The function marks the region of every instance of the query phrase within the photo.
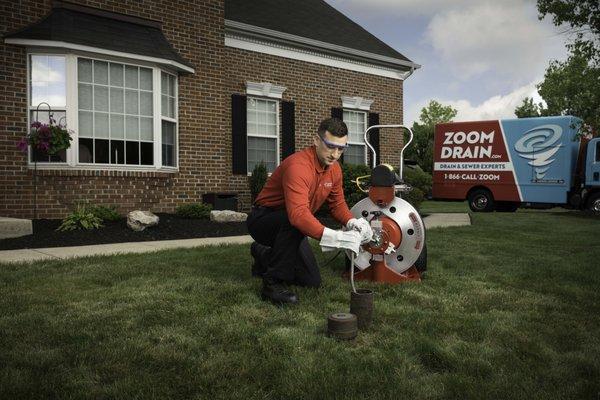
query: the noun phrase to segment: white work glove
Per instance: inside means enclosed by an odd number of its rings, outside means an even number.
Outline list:
[[[363,218],[358,219],[352,218],[347,222],[346,227],[349,230],[355,230],[361,233],[361,244],[367,243],[372,240],[373,232],[371,227],[368,221]]]
[[[320,243],[323,251],[331,251],[335,249],[346,249],[352,251],[358,255],[361,242],[361,234],[355,230],[344,231],[334,230],[325,227]]]

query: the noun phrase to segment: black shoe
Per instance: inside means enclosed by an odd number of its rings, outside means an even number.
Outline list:
[[[251,273],[253,277],[263,277],[266,270],[265,266],[260,262],[259,249],[259,245],[257,242],[253,242],[250,249],[252,257],[254,261],[252,267]]]
[[[287,288],[283,283],[277,282],[270,280],[266,280],[263,282],[263,286],[261,294],[261,298],[264,300],[268,300],[275,304],[281,305],[284,304],[294,304],[298,303],[298,298],[296,294],[289,290]]]

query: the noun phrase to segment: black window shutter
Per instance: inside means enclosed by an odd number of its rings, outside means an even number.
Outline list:
[[[331,117],[341,119],[339,120],[343,120],[343,109],[341,108],[332,108],[331,111]],[[340,164],[343,164],[344,160],[344,157],[343,152],[338,160]]]
[[[379,129],[373,129],[369,131],[369,141],[375,150],[377,164],[382,164],[380,149],[380,136]],[[379,113],[369,113],[369,119],[368,123],[369,127],[375,125],[379,125]]]
[[[246,96],[242,95],[232,94],[232,101],[231,117],[232,123],[232,160],[233,174],[247,174],[247,109]]]
[[[282,101],[282,160],[295,152],[295,103],[290,101]]]
[[[331,117],[341,119],[339,120],[343,120],[343,109],[341,108],[332,108],[331,111]]]

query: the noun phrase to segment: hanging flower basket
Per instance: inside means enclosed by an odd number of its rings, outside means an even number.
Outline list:
[[[54,155],[60,151],[70,147],[72,138],[70,133],[66,128],[66,127],[56,123],[56,121],[50,116],[48,124],[43,123],[36,121],[31,124],[31,129],[27,135],[19,140],[17,147],[26,154],[29,146],[33,149],[45,154]]]

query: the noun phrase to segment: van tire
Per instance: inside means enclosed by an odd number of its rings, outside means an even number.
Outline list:
[[[588,210],[595,213],[600,214],[600,192],[595,192],[590,195],[587,201],[587,210]]]
[[[470,209],[474,212],[492,212],[495,208],[495,204],[492,193],[486,189],[476,189],[469,193],[468,198],[469,205]]]

